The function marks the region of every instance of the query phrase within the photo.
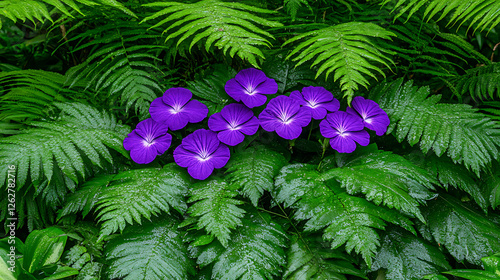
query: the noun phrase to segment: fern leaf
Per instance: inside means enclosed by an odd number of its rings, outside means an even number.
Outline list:
[[[500,174],[498,171],[486,177],[482,183],[481,189],[484,196],[487,200],[488,204],[494,209],[496,209],[499,205],[500,207]]]
[[[117,124],[116,120],[113,116],[89,106],[78,103],[60,103],[55,105],[62,110],[60,119],[52,122],[30,122],[32,128],[22,131],[16,135],[0,139],[0,145],[2,149],[0,153],[0,165],[16,164],[17,168],[17,176],[18,186],[22,187],[27,181],[29,177],[33,182],[46,179],[50,182],[54,174],[56,165],[61,172],[72,180],[77,183],[79,176],[85,177],[85,168],[82,156],[87,156],[93,165],[101,166],[101,157],[112,164],[113,161],[109,149],[113,149],[128,157],[127,153],[123,147],[122,142],[129,128]],[[5,180],[6,167],[0,177]]]
[[[367,88],[369,84],[366,75],[376,79],[375,73],[377,72],[385,77],[384,72],[372,63],[378,63],[390,68],[389,64],[393,63],[391,59],[385,55],[388,51],[377,46],[373,41],[376,38],[381,38],[389,41],[395,34],[380,27],[372,23],[354,22],[349,22],[301,34],[290,39],[283,44],[283,46],[299,40],[304,40],[287,56],[287,60],[295,55],[297,56],[292,61],[298,61],[297,66],[302,64],[316,57],[311,66],[319,65],[316,76],[317,77],[326,70],[326,78],[332,72],[334,72],[334,81],[340,80],[341,89],[349,99],[349,104],[359,84]]]
[[[211,243],[203,249],[198,257],[197,264],[202,268],[212,264],[212,279],[274,279],[274,277],[280,275],[282,268],[285,264],[285,253],[283,249],[286,245],[286,236],[280,226],[273,221],[267,213],[250,211],[242,221],[242,226],[238,228],[238,231],[233,233],[226,249],[216,242]]]
[[[411,221],[396,211],[383,207],[379,207],[361,198],[348,195],[333,179],[326,184],[313,165],[294,164],[283,167],[280,174],[276,180],[276,188],[274,196],[279,203],[284,203],[285,207],[291,207],[295,209],[294,219],[301,221],[307,220],[304,226],[304,231],[315,231],[325,228],[323,238],[331,242],[331,248],[336,249],[344,244],[348,254],[355,248],[356,253],[360,253],[366,262],[370,266],[379,244],[379,236],[376,229],[384,229],[387,222],[399,225],[414,233]]]
[[[373,90],[369,97],[379,103],[389,116],[391,122],[387,133],[394,131],[397,140],[401,142],[406,138],[411,146],[420,143],[420,148],[425,155],[431,148],[438,157],[446,153],[456,163],[462,163],[479,177],[479,172],[494,159],[498,159],[500,142],[500,131],[495,123],[472,107],[464,104],[439,104],[440,95],[429,96],[429,89],[425,87],[414,87],[410,81],[403,85],[403,80],[399,78],[396,82],[381,86]]]
[[[475,68],[468,70],[466,74],[455,78],[449,81],[453,86],[453,90],[461,96],[468,93],[473,99],[488,100],[488,99],[493,100],[495,96],[500,97],[500,63],[492,63],[492,64]]]
[[[439,13],[441,15],[436,20],[441,20],[451,13],[448,25],[452,25],[456,23],[460,26],[466,23],[470,27],[476,25],[475,30],[483,31],[486,29],[490,30],[500,23],[500,3],[495,0],[478,1],[446,0],[398,0],[392,11],[399,9],[401,10],[396,14],[396,18],[399,17],[408,12],[407,18],[409,18],[418,11],[421,7],[425,7],[424,16],[429,20]],[[384,0],[382,4],[386,4],[392,0]]]
[[[279,172],[279,171],[287,162],[284,156],[263,146],[258,146],[252,147],[234,155],[226,165],[228,175],[226,175],[226,178],[231,184],[242,188],[243,194],[249,198],[254,206],[257,206],[258,202],[264,191],[271,191],[274,184],[274,178]]]
[[[334,179],[341,183],[348,193],[354,195],[359,193],[363,193],[369,201],[373,201],[377,205],[382,203],[390,208],[395,208],[409,214],[414,215],[424,222],[424,219],[418,206],[427,200],[432,198],[436,195],[429,191],[434,189],[433,184],[437,182],[426,170],[422,169],[400,156],[387,152],[378,152],[366,154],[356,158],[346,163],[341,167],[328,170],[324,172],[321,177],[323,180]]]
[[[107,273],[110,279],[141,280],[174,279],[179,280],[189,279],[188,275],[193,273],[191,261],[188,256],[187,248],[183,244],[180,234],[177,230],[176,223],[168,219],[164,219],[139,226],[132,226],[127,228],[120,237],[113,239],[107,244],[105,249],[106,259],[109,264],[107,269]]]
[[[331,250],[328,246],[324,246],[321,241],[321,237],[307,236],[303,236],[293,235],[290,248],[287,253],[288,258],[287,267],[282,279],[297,280],[321,279],[340,280],[346,280],[346,274],[356,276],[361,278],[368,279],[364,274],[353,266],[354,259],[340,250]]]
[[[226,92],[224,88],[227,81],[235,77],[236,71],[230,67],[221,64],[217,64],[211,66],[208,74],[204,75],[199,75],[192,81],[187,82],[189,88],[194,95],[205,100],[215,103],[219,107],[219,111],[228,103],[232,100]]]
[[[458,188],[468,193],[481,208],[486,211],[488,205],[487,201],[481,192],[480,188],[476,182],[478,180],[477,177],[461,165],[454,164],[449,158],[441,157],[437,158],[434,154],[425,159],[427,169],[431,171],[446,190],[451,186]]]
[[[273,37],[270,33],[256,26],[256,24],[267,27],[278,27],[283,25],[279,22],[271,21],[253,14],[270,14],[274,12],[272,11],[234,2],[224,2],[216,0],[204,0],[192,4],[188,4],[172,2],[155,2],[143,5],[149,7],[166,7],[156,13],[143,19],[140,23],[164,17],[160,22],[154,25],[153,28],[167,24],[169,25],[163,32],[169,34],[166,40],[177,38],[177,47],[182,42],[193,36],[190,44],[190,48],[201,40],[205,39],[205,47],[207,52],[213,45],[222,50],[225,55],[228,51],[231,58],[236,55],[252,64],[254,67],[258,67],[257,59],[264,57],[259,47],[270,47],[271,45],[268,39]]]
[[[467,261],[477,265],[481,265],[481,258],[494,253],[500,251],[500,245],[498,241],[500,238],[500,227],[494,223],[489,221],[486,217],[468,207],[456,199],[449,195],[443,194],[434,202],[430,203],[427,213],[428,226],[436,242],[443,244],[453,257],[460,262]]]
[[[235,189],[222,180],[212,180],[208,182],[201,182],[194,185],[191,191],[191,196],[187,203],[195,202],[189,209],[190,216],[199,217],[197,224],[199,228],[205,228],[208,233],[216,237],[224,247],[227,247],[230,236],[231,230],[242,225],[241,218],[243,218],[245,211],[237,206],[243,204],[243,202],[234,198],[238,194]]]
[[[394,229],[387,232],[383,238],[381,248],[376,257],[372,269],[374,271],[383,268],[387,269],[385,279],[392,280],[415,280],[420,279],[425,275],[451,269],[451,267],[448,263],[444,254],[437,248],[429,244],[420,238],[413,236],[407,234],[400,230]]]
[[[153,168],[132,170],[121,172],[111,178],[110,176],[98,177],[85,183],[83,187],[69,197],[66,205],[59,216],[80,211],[85,215],[92,209],[97,213],[98,220],[102,223],[100,238],[125,228],[127,224],[141,223],[143,218],[149,220],[161,212],[169,212],[171,207],[183,214],[188,209],[183,199],[186,194],[189,181],[185,171],[172,163],[161,169]]]
[[[297,14],[297,13],[300,9],[302,5],[306,6],[312,13],[312,10],[307,0],[284,0],[284,6],[287,13],[291,16],[293,22],[294,21],[295,21]]]
[[[295,89],[299,90],[298,86],[302,85],[312,85],[316,82],[314,76],[314,72],[310,69],[303,65],[296,67],[294,67],[293,63],[287,60],[285,60],[283,55],[280,54],[269,57],[262,65],[262,69],[266,74],[266,76],[273,79],[277,82],[278,86],[278,94],[284,94],[291,91]]]

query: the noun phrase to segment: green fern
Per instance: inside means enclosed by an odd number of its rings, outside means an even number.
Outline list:
[[[456,269],[449,271],[443,273],[466,279],[473,280],[477,280],[492,279],[490,280],[500,279],[500,253],[496,253],[496,254],[486,257],[481,258],[483,270],[473,269]],[[444,280],[448,279],[443,277]],[[428,277],[424,279],[429,279]]]
[[[298,12],[302,6],[303,5],[309,9],[312,13],[312,9],[307,0],[284,0],[283,6],[284,6],[287,13],[291,16],[293,22],[296,18]]]
[[[460,26],[466,23],[470,27],[476,25],[475,30],[479,30],[482,31],[486,29],[490,30],[497,26],[500,22],[500,2],[493,0],[475,1],[453,0],[398,0],[392,11],[399,10],[395,17],[397,18],[408,12],[408,19],[422,7],[425,7],[424,16],[428,21],[439,13],[438,21],[443,19],[453,11],[448,21],[448,25],[452,25],[459,23]],[[381,4],[387,4],[393,0],[384,0]]]
[[[437,182],[426,170],[422,169],[400,156],[387,152],[378,152],[364,154],[345,163],[340,167],[327,170],[319,177],[323,180],[334,179],[341,183],[342,187],[346,189],[349,194],[354,195],[360,193],[364,193],[368,201],[373,201],[376,205],[383,204],[391,208],[395,208],[418,218],[422,221],[425,221],[418,206],[436,195],[429,190],[434,190],[433,184],[437,184]]]
[[[290,248],[287,253],[288,256],[287,267],[282,279],[295,280],[325,279],[334,280],[346,280],[345,274],[352,275],[365,279],[369,279],[364,274],[353,266],[354,259],[340,250],[332,250],[322,242],[321,237],[309,236],[304,236],[293,235],[292,238]]]
[[[36,24],[35,19],[41,22],[48,20],[54,22],[50,14],[55,11],[74,19],[74,15],[67,9],[69,8],[83,15],[82,11],[77,3],[85,6],[94,8],[96,6],[112,7],[120,10],[126,14],[131,16],[136,17],[134,13],[128,9],[122,4],[115,0],[92,0],[94,1],[86,0],[66,0],[62,1],[58,0],[23,0],[19,1],[13,0],[5,0],[0,3],[0,15],[10,19],[15,22],[18,20],[24,21],[29,20],[35,24]],[[2,23],[0,20],[0,30],[2,27]],[[54,10],[50,11],[52,7]]]
[[[438,157],[446,153],[456,163],[462,163],[479,176],[480,170],[490,163],[492,159],[498,159],[500,142],[500,133],[498,125],[469,105],[461,104],[448,104],[438,103],[441,97],[440,95],[429,96],[429,89],[425,87],[418,88],[410,81],[403,85],[403,79],[399,79],[391,84],[383,84],[372,91],[369,98],[379,103],[381,108],[385,110],[392,120],[387,133],[395,132],[396,139],[401,142],[406,138],[411,146],[420,143],[420,148],[424,154],[432,149]]]
[[[48,117],[51,110],[55,109],[53,102],[63,102],[72,99],[83,98],[85,93],[80,86],[72,90],[64,86],[64,76],[58,73],[39,70],[33,70],[24,70],[5,72],[0,72],[0,121],[28,121]]]
[[[166,76],[173,73],[172,71],[163,72],[157,65],[157,54],[167,48],[155,42],[160,38],[160,34],[154,30],[148,30],[146,25],[141,26],[136,22],[123,22],[117,23],[112,22],[72,37],[65,43],[69,44],[83,40],[87,42],[76,47],[73,52],[91,49],[91,53],[85,62],[67,71],[66,76],[66,83],[71,87],[80,83],[96,92],[103,92],[113,99],[119,98],[128,111],[132,106],[143,119],[149,116],[149,104],[164,92],[156,75]],[[98,39],[93,38],[100,35]]]
[[[293,63],[284,59],[285,56],[280,53],[271,56],[262,64],[262,69],[266,74],[266,76],[275,80],[278,85],[278,94],[284,94],[293,90],[301,90],[303,85],[316,85],[317,81],[315,81],[315,75],[313,71],[304,65],[294,67]]]
[[[326,78],[332,72],[334,72],[334,81],[340,80],[340,86],[342,90],[348,98],[348,103],[353,98],[354,92],[358,90],[358,84],[368,88],[369,82],[364,75],[370,76],[376,79],[375,71],[385,77],[385,75],[381,68],[371,63],[378,63],[390,68],[389,64],[393,63],[391,59],[383,54],[390,52],[374,44],[374,38],[381,38],[389,41],[395,34],[382,28],[373,23],[353,22],[349,22],[301,34],[294,37],[286,41],[283,46],[304,39],[287,57],[288,59],[296,55],[293,61],[298,61],[297,66],[298,66],[316,57],[311,66],[319,65],[316,76],[317,77],[322,73],[326,71]]]
[[[436,242],[445,246],[448,251],[457,261],[462,262],[466,260],[471,263],[478,265],[481,263],[480,259],[486,256],[500,251],[500,244],[498,241],[500,238],[500,227],[496,224],[488,220],[488,218],[465,205],[455,198],[447,194],[443,194],[434,202],[432,202],[426,210],[426,215],[428,222],[428,226]]]
[[[189,178],[184,170],[172,163],[161,169],[153,168],[132,170],[121,172],[116,175],[100,177],[86,182],[82,188],[68,198],[67,203],[59,216],[82,211],[85,216],[92,208],[97,214],[98,221],[102,223],[100,239],[119,230],[123,231],[127,224],[141,223],[143,218],[149,220],[161,212],[169,212],[171,207],[183,214],[188,208],[183,198],[186,194]]]
[[[487,202],[491,208],[496,209],[499,205],[500,207],[500,173],[498,170],[498,166],[495,173],[489,174],[483,178],[481,189],[482,189],[483,196],[486,198]]]
[[[177,46],[187,39],[194,35],[189,47],[190,49],[201,40],[206,39],[205,46],[207,52],[213,45],[222,50],[225,55],[228,51],[231,58],[236,55],[252,64],[254,67],[258,67],[257,58],[265,58],[259,47],[270,47],[271,45],[268,38],[274,39],[270,33],[256,26],[255,24],[267,27],[278,27],[283,25],[279,22],[271,21],[253,14],[254,13],[267,14],[272,14],[272,11],[234,2],[224,2],[216,0],[204,0],[192,4],[188,4],[173,2],[156,2],[143,5],[149,7],[165,7],[165,8],[148,17],[144,18],[140,23],[160,18],[160,22],[156,23],[152,28],[168,24],[168,27],[163,31],[169,34],[166,40],[177,38],[181,36],[177,41]]]
[[[280,225],[273,221],[267,213],[252,211],[247,211],[246,217],[242,221],[242,225],[237,231],[233,233],[227,247],[223,247],[217,242],[213,242],[201,249],[197,259],[197,264],[202,268],[211,265],[212,270],[211,279],[249,279],[274,279],[274,277],[280,275],[282,268],[285,264],[285,253],[283,249],[286,245],[287,238]]]
[[[294,219],[301,221],[307,220],[304,226],[304,231],[315,231],[325,228],[323,238],[331,242],[332,250],[345,244],[345,249],[349,254],[354,248],[356,253],[360,253],[367,264],[371,265],[379,244],[379,236],[376,229],[384,229],[387,222],[399,225],[414,233],[415,233],[410,220],[396,211],[375,205],[362,198],[349,195],[333,179],[326,184],[314,165],[294,164],[284,167],[276,180],[276,188],[274,198],[280,203],[284,203],[285,207],[291,207],[295,209]]]
[[[404,231],[397,229],[392,229],[387,232],[383,238],[381,248],[374,260],[372,272],[383,268],[386,270],[384,279],[391,280],[419,280],[425,275],[451,269],[444,254],[437,248],[429,244],[420,238],[415,236],[408,235]]]
[[[105,250],[106,260],[110,263],[107,269],[107,273],[110,279],[139,280],[147,280],[170,279],[182,280],[189,279],[188,275],[194,274],[193,267],[186,248],[183,243],[181,236],[177,228],[177,224],[170,218],[168,217],[162,220],[157,219],[153,222],[149,222],[139,226],[131,226],[126,229],[123,234],[112,240],[106,246]]]
[[[226,175],[226,179],[232,184],[242,189],[243,195],[249,198],[254,206],[257,206],[258,202],[264,191],[271,191],[274,183],[274,178],[279,172],[279,171],[287,162],[284,156],[263,146],[257,146],[255,147],[251,147],[232,156],[226,166],[228,175]]]
[[[450,80],[451,88],[457,95],[462,96],[468,93],[473,99],[488,100],[488,99],[492,100],[496,97],[500,97],[500,63],[492,63],[492,64],[475,68],[468,70],[466,74],[462,75]]]
[[[194,185],[191,190],[191,196],[187,203],[196,202],[189,209],[190,217],[198,217],[197,228],[205,228],[208,233],[216,237],[224,247],[228,246],[231,230],[242,225],[241,219],[246,212],[237,206],[243,204],[243,202],[234,198],[238,195],[237,191],[223,180],[213,180],[206,182],[201,182]]]
[[[33,182],[46,180],[50,182],[57,168],[66,176],[75,182],[79,183],[79,177],[85,178],[86,174],[84,161],[84,157],[89,159],[91,163],[97,166],[101,166],[101,157],[110,163],[114,163],[109,149],[116,150],[128,158],[128,154],[124,149],[122,143],[125,136],[130,128],[118,124],[113,116],[89,106],[78,103],[59,103],[54,105],[63,111],[60,118],[56,121],[34,122],[30,123],[32,128],[22,131],[16,135],[0,139],[0,144],[2,148],[0,152],[0,166],[6,166],[12,164],[16,165],[18,187],[22,187],[30,178]],[[0,174],[0,182],[6,182],[6,167]]]

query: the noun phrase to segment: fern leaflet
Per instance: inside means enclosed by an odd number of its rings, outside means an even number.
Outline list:
[[[253,14],[253,13],[270,14],[274,12],[272,11],[234,2],[224,2],[216,0],[205,0],[190,4],[173,2],[155,2],[143,5],[149,7],[167,7],[143,19],[140,23],[166,16],[152,28],[168,24],[164,32],[169,34],[166,40],[173,39],[181,36],[177,41],[177,46],[185,40],[194,35],[189,48],[193,46],[202,39],[206,39],[205,43],[205,47],[208,52],[212,45],[222,50],[225,55],[228,51],[231,57],[238,55],[241,59],[246,60],[255,67],[258,67],[257,58],[265,58],[262,52],[258,47],[268,47],[272,46],[268,39],[273,37],[270,33],[256,26],[255,24],[268,27],[278,27],[283,25],[279,22],[271,21]]]
[[[450,80],[452,90],[460,96],[468,94],[475,99],[486,100],[488,99],[493,100],[495,96],[500,97],[500,63],[492,63],[492,64],[475,68],[468,70],[466,74]]]

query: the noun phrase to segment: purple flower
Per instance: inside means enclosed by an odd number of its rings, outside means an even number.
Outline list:
[[[162,154],[170,147],[172,139],[171,135],[167,133],[168,128],[166,125],[156,122],[150,118],[141,121],[137,126],[124,140],[123,144],[125,149],[130,151],[130,155],[133,161],[140,164],[146,164],[152,162],[156,156]]]
[[[188,89],[182,88],[170,88],[165,92],[163,96],[155,99],[151,104],[149,111],[152,118],[157,122],[164,123],[172,130],[177,130],[185,127],[188,123],[196,123],[202,121],[208,114],[208,109],[206,105],[196,100],[189,100],[192,98],[192,94]]]
[[[348,113],[360,116],[363,120],[364,126],[367,128],[376,132],[376,135],[381,136],[387,131],[388,126],[390,123],[389,117],[385,111],[381,109],[377,103],[371,100],[358,96],[353,99],[352,104],[353,109],[349,107],[346,110]]]
[[[210,130],[218,132],[217,136],[220,141],[227,145],[234,146],[240,143],[244,140],[244,135],[252,135],[256,133],[259,127],[259,122],[250,109],[242,104],[233,103],[226,106],[218,113],[214,114],[209,118],[208,123]]]
[[[341,153],[352,153],[356,148],[356,142],[363,146],[367,146],[369,143],[369,136],[368,132],[364,130],[363,120],[358,116],[347,113],[342,111],[338,111],[327,115],[326,119],[320,122],[320,131],[323,136],[330,139],[330,143],[331,147]]]
[[[264,130],[271,132],[274,131],[282,138],[290,140],[298,138],[302,131],[302,127],[307,126],[311,120],[311,111],[300,106],[299,102],[290,97],[284,96],[278,96],[272,99],[264,110],[259,116],[260,124]]]
[[[182,167],[188,168],[188,173],[195,179],[203,180],[209,177],[215,168],[222,168],[228,162],[230,155],[229,148],[219,141],[215,132],[203,129],[198,129],[183,139],[181,144],[175,149],[173,154],[175,162]]]
[[[326,118],[327,111],[332,112],[338,111],[340,107],[340,102],[332,96],[334,95],[322,87],[316,87],[310,86],[302,88],[302,93],[298,91],[293,91],[290,96],[299,102],[303,106],[311,109],[312,113],[312,117],[317,120]]]
[[[275,94],[278,90],[278,86],[275,80],[267,77],[263,71],[251,68],[240,71],[234,78],[229,80],[225,85],[225,90],[228,94],[230,96],[237,101],[241,101],[249,108],[257,107],[263,105],[267,100],[266,94]]]

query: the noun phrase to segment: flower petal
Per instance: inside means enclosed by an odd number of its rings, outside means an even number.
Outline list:
[[[307,87],[302,88],[302,94],[305,100],[309,103],[325,103],[333,100],[333,94],[324,88],[322,87],[318,87],[311,86]]]
[[[259,127],[259,119],[258,121],[257,117],[253,116],[252,118],[243,124],[239,127],[239,131],[247,135],[252,135],[256,133]]]
[[[333,100],[325,103],[321,103],[321,107],[326,109],[327,111],[331,112],[335,112],[339,110],[340,106],[340,102],[336,99],[334,98]]]
[[[191,166],[195,164],[199,161],[197,158],[197,154],[194,153],[183,148],[181,144],[173,151],[174,160],[179,166],[183,167],[187,167]]]
[[[247,94],[241,95],[241,100],[247,107],[251,108],[258,107],[266,103],[267,99],[268,98],[264,95],[257,93],[250,95]]]
[[[132,132],[127,135],[123,142],[124,149],[130,151],[139,145],[143,145],[144,140],[145,141],[141,136],[136,133],[136,130],[133,130]]]
[[[232,146],[234,146],[240,143],[244,140],[244,136],[240,131],[236,130],[226,130],[219,132],[217,136],[220,141],[225,144]]]
[[[258,120],[259,119],[260,126],[265,130],[269,132],[275,131],[276,127],[282,124],[275,116],[269,113],[269,111],[265,110],[260,113]]]
[[[156,148],[152,145],[144,145],[144,143],[140,143],[142,144],[137,145],[132,149],[131,150],[130,155],[133,161],[139,164],[147,164],[153,161],[158,154]]]
[[[327,114],[327,110],[321,105],[319,105],[319,106],[313,109],[310,109],[310,110],[312,113],[312,118],[317,120],[324,119]]]
[[[298,102],[302,106],[304,106],[308,104],[305,100],[301,92],[297,90],[291,92],[290,97]]]
[[[329,122],[325,119],[321,121],[319,125],[321,135],[326,138],[332,138],[338,134],[337,130],[333,128]]]
[[[171,106],[172,107],[181,107],[188,103],[191,98],[192,98],[192,94],[190,90],[184,88],[178,87],[176,88],[171,88],[166,91],[163,96],[162,99],[164,103]]]
[[[253,111],[251,110],[246,106],[242,104],[236,103],[232,103],[234,104],[229,104],[224,107],[221,111],[222,116],[227,122],[235,125],[239,125],[244,123],[251,119],[254,115]]]
[[[153,145],[157,150],[157,153],[160,155],[166,152],[169,148],[171,144],[172,138],[172,136],[168,133],[164,135],[157,138],[155,138]]]
[[[362,131],[350,132],[349,132],[347,137],[348,137],[356,142],[362,146],[366,146],[368,145],[370,141],[369,140],[370,137],[368,132],[365,130],[360,130]]]
[[[220,113],[216,113],[210,116],[208,120],[208,125],[209,129],[216,132],[225,130],[229,128],[229,125],[227,121],[223,118],[221,113],[219,112]]]
[[[361,118],[358,116],[353,115],[342,111],[338,111],[333,113],[327,115],[327,116],[326,120],[329,122],[332,127],[338,130],[349,131],[358,131],[363,129],[364,125]]]
[[[241,96],[246,94],[245,92],[245,88],[233,78],[233,79],[228,80],[225,85],[225,90],[228,95],[238,102],[241,101]]]
[[[149,110],[150,115],[153,120],[160,123],[164,123],[168,121],[168,120],[172,114],[170,111],[171,107],[170,107],[164,103],[162,97],[159,97],[152,101]]]
[[[188,173],[194,178],[199,180],[203,180],[209,177],[213,171],[214,169],[213,163],[209,161],[199,161],[194,164],[188,167]]]
[[[330,139],[330,143],[331,147],[340,153],[352,153],[356,148],[356,143],[351,138],[339,136],[333,137],[335,138]]]
[[[378,104],[372,100],[366,99],[360,96],[356,96],[353,100],[351,104],[352,104],[352,108],[357,111],[360,116],[364,119],[368,118],[376,114],[380,108]]]
[[[281,137],[288,140],[292,140],[298,138],[302,132],[302,128],[298,125],[291,124],[285,125],[287,124],[282,124],[276,127],[276,133]]]
[[[242,69],[236,76],[235,80],[240,83],[241,86],[245,89],[245,93],[254,92],[264,94],[273,94],[277,92],[278,88],[276,81],[267,77],[263,71],[254,68]]]
[[[225,145],[224,144],[220,144],[216,151],[211,155],[209,160],[212,162],[214,167],[217,168],[221,168],[225,166],[228,161],[230,157],[230,152],[229,148]]]
[[[137,134],[144,138],[145,139],[153,139],[166,134],[168,130],[168,126],[162,123],[155,122],[153,119],[149,118],[138,123],[135,130]]]
[[[170,130],[178,130],[184,128],[188,123],[189,117],[188,113],[184,112],[179,112],[175,114],[171,114],[165,123],[167,124]]]
[[[381,136],[385,134],[390,123],[390,120],[387,114],[381,108],[379,112],[379,113],[369,118],[365,119],[364,123],[367,128],[375,131],[377,136]]]
[[[208,114],[209,111],[207,106],[201,102],[197,100],[191,100],[182,108],[182,112],[187,114],[190,123],[195,123],[200,122],[206,118]]]
[[[215,132],[208,130],[202,129],[198,129],[191,134],[187,136],[183,139],[182,144],[183,148],[197,154],[205,153],[206,154],[211,154],[216,151],[220,143]]]

